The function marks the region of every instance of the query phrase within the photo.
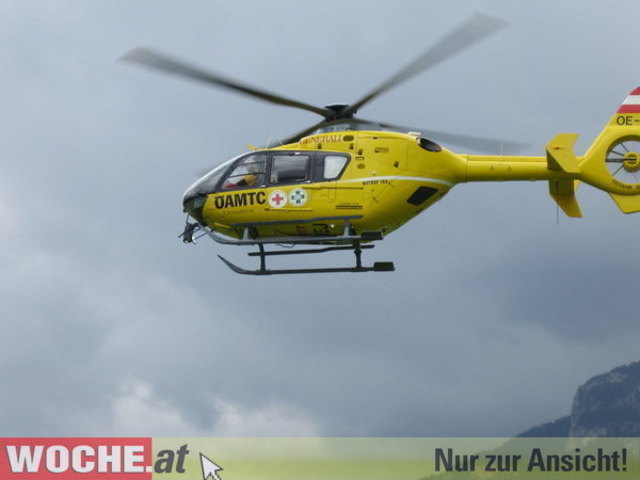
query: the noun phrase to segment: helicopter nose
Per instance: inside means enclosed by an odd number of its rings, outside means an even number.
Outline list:
[[[203,215],[203,208],[206,201],[206,195],[201,194],[188,191],[183,195],[183,208],[186,213],[193,218],[199,221],[199,222],[203,222],[202,213]]]

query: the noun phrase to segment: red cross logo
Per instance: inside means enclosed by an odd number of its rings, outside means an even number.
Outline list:
[[[280,208],[284,206],[287,202],[287,197],[285,192],[278,190],[272,192],[269,196],[269,205],[275,208]]]

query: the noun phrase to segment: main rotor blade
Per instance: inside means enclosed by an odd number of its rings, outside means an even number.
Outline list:
[[[404,132],[420,132],[427,138],[438,143],[451,144],[469,149],[475,151],[497,155],[504,154],[514,154],[529,146],[529,144],[492,138],[447,132],[396,125],[385,122],[381,122],[380,126],[387,129]],[[364,121],[368,123],[377,123],[372,121]]]
[[[438,131],[428,130],[424,133],[430,139],[437,142],[441,141],[446,144],[451,144],[477,151],[485,153],[490,153],[495,155],[506,154],[514,154],[526,148],[528,144],[524,143],[509,141],[498,139],[473,136],[461,134]]]
[[[144,47],[138,47],[125,54],[121,59],[128,62],[143,65],[157,70],[228,89],[261,99],[268,102],[310,111],[326,117],[335,113],[330,110],[294,100],[250,86],[211,71],[206,71],[198,67],[190,65],[182,61]]]
[[[273,148],[279,146],[298,142],[302,138],[312,133],[318,129],[323,127],[332,123],[328,121],[324,120],[296,133],[289,136],[289,137],[275,141],[270,142],[265,148]]]
[[[353,114],[363,106],[378,96],[418,74],[434,66],[476,43],[506,26],[507,22],[498,18],[484,14],[476,13],[466,22],[443,37],[437,44],[430,48],[413,61],[375,89],[347,108],[344,113],[346,115]]]

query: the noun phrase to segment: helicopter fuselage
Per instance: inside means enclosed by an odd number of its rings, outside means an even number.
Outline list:
[[[270,149],[252,151],[233,160],[214,170],[187,190],[184,199],[185,210],[203,225],[226,236],[240,238],[248,227],[253,228],[253,235],[262,237],[295,236],[335,236],[342,232],[344,219],[348,219],[355,233],[366,231],[379,231],[385,235],[396,229],[443,197],[457,183],[466,180],[466,159],[417,135],[380,131],[348,131],[319,134],[303,138],[297,143]],[[251,184],[244,179],[248,176],[254,177]],[[253,165],[253,173],[246,168]]]

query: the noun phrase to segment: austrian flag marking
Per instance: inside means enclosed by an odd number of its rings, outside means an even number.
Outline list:
[[[618,113],[640,113],[640,87],[632,91],[625,99],[618,111]]]

